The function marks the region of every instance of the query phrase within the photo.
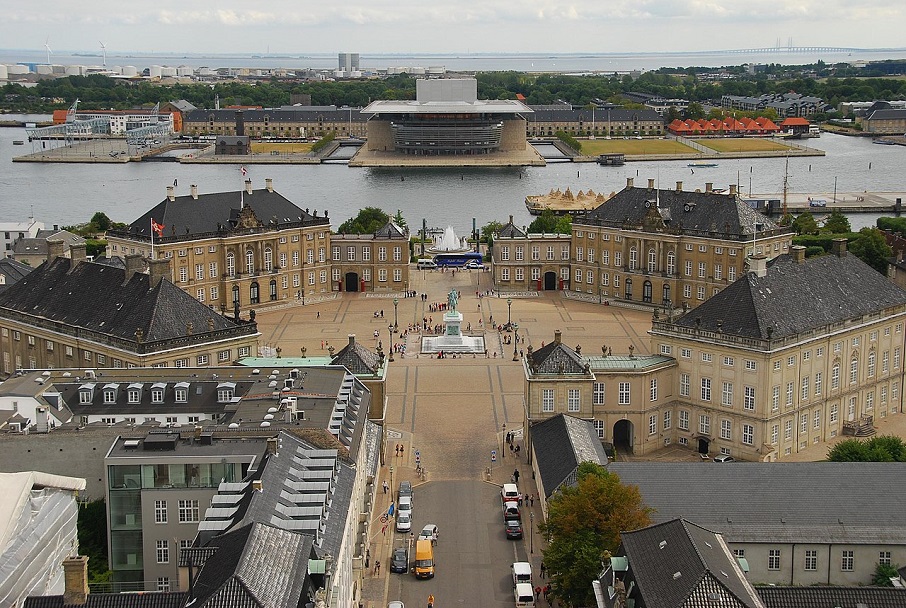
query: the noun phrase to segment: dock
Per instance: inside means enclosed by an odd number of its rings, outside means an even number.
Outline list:
[[[808,212],[817,215],[828,214],[834,210],[847,214],[870,213],[897,213],[898,202],[906,201],[906,192],[841,192],[787,193],[786,210],[790,213],[797,214]],[[783,195],[775,193],[769,194],[755,194],[749,195],[741,193],[742,198],[763,199],[771,199],[780,201],[780,214],[783,207]],[[809,200],[826,200],[826,206],[811,206]]]
[[[594,209],[613,196],[614,192],[607,195],[596,193],[591,189],[584,191],[579,191],[575,196],[567,186],[566,191],[552,190],[546,195],[532,195],[526,196],[525,203],[530,215],[540,215],[545,210],[551,210],[555,215],[574,214],[581,214]]]

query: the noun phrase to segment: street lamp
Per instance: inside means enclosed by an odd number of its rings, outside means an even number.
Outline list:
[[[393,351],[394,353],[393,335],[392,328],[389,332],[390,336],[389,337],[389,362],[394,362]]]
[[[511,321],[511,311],[512,299],[508,297],[507,301],[508,309],[508,318],[507,327],[508,331],[512,326]]]
[[[397,316],[398,298],[394,298],[393,300],[394,310],[394,330],[398,330],[398,320]]]
[[[517,361],[519,360],[517,351],[518,347],[518,324],[513,324],[514,336],[514,346],[513,361]]]
[[[530,511],[530,553],[533,554],[533,530],[534,526],[533,525],[534,515],[533,511]]]

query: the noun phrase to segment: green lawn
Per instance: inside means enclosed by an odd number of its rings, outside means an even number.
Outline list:
[[[253,154],[269,154],[272,152],[283,154],[297,153],[306,154],[310,152],[313,144],[309,143],[304,143],[270,142],[265,141],[261,142],[251,142],[251,150]]]
[[[594,156],[602,154],[621,153],[629,155],[682,154],[697,153],[695,150],[674,140],[664,139],[625,139],[619,138],[609,140],[605,139],[585,140],[580,140],[581,146],[581,154],[588,156]]]
[[[765,139],[755,138],[723,138],[721,139],[696,139],[696,142],[704,146],[719,152],[751,152],[787,150],[790,147],[778,142]]]

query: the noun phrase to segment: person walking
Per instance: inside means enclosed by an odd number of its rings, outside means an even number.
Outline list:
[[[518,484],[520,473],[518,469],[514,469],[513,476],[514,482]]]
[[[387,494],[389,489],[389,485],[387,481],[388,480],[384,480],[382,485],[384,494]]]
[[[541,561],[540,566],[540,575],[543,579],[544,578],[546,573],[546,569],[545,565],[543,561]]]
[[[380,560],[376,560],[375,562],[374,569],[374,575],[377,576],[380,574],[380,568],[381,564]]]

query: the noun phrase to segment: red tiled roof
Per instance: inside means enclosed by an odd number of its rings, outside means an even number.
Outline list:
[[[781,123],[781,127],[796,126],[807,126],[810,124],[808,120],[802,117],[788,117]]]

